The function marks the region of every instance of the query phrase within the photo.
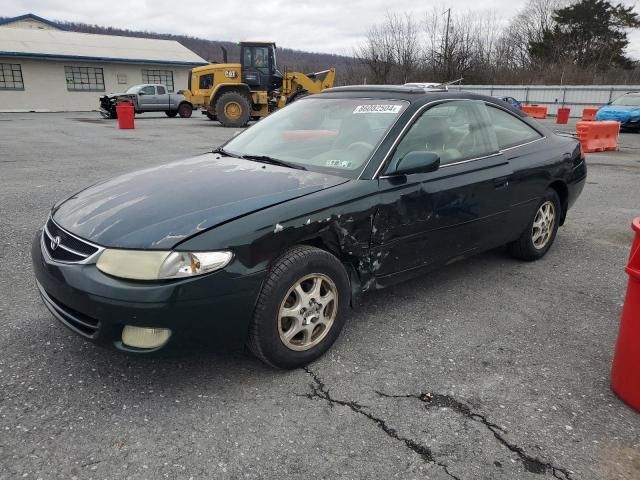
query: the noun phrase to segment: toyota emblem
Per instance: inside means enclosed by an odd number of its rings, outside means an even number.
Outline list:
[[[57,236],[51,240],[50,246],[52,251],[57,249],[60,244],[61,240],[62,239],[58,236]]]

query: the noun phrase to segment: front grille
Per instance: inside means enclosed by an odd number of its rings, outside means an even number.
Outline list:
[[[75,332],[87,338],[94,339],[98,334],[100,326],[99,320],[92,318],[65,305],[47,293],[39,283],[37,285],[45,305],[54,316],[66,326]]]
[[[51,258],[58,261],[70,263],[75,263],[82,262],[96,253],[100,249],[70,234],[62,229],[50,218],[47,222],[43,231],[43,244]]]

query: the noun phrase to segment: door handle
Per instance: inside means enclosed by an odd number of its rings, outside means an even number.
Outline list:
[[[508,186],[509,182],[508,177],[504,176],[506,177],[500,177],[493,180],[493,184],[495,189],[500,189],[505,188]]]

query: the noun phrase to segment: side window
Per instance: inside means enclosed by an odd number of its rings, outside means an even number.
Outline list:
[[[454,101],[442,103],[427,110],[416,121],[397,147],[392,159],[392,166],[408,153],[414,151],[427,151],[437,153],[440,157],[441,165],[444,165],[492,154],[498,152],[498,147],[493,129],[490,124],[484,103],[477,101]]]
[[[202,75],[199,80],[199,88],[202,89],[209,89],[212,87],[213,83],[213,74],[205,74],[207,75]]]
[[[153,86],[144,86],[140,91],[140,93],[142,93],[145,95],[155,95],[155,87]]]
[[[542,137],[537,131],[513,115],[501,109],[492,106],[488,106],[487,111],[496,136],[499,148],[503,149],[515,146],[535,140]]]
[[[263,69],[268,69],[268,60],[269,62],[268,53],[268,48],[264,47],[256,47],[254,50],[254,66],[258,69],[262,70]]]
[[[160,95],[164,95],[166,94],[166,90],[165,87],[161,86],[158,86],[157,89],[157,94]]]

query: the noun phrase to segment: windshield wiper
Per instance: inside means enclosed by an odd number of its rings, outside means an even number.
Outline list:
[[[295,169],[304,170],[308,170],[304,166],[297,164],[288,162],[281,160],[265,155],[240,155],[239,158],[275,165],[282,166]]]
[[[211,152],[216,153],[232,157],[249,160],[280,166],[296,169],[307,170],[304,166],[297,164],[288,162],[271,157],[266,155],[262,155],[240,154],[230,152],[221,147],[218,147]]]

